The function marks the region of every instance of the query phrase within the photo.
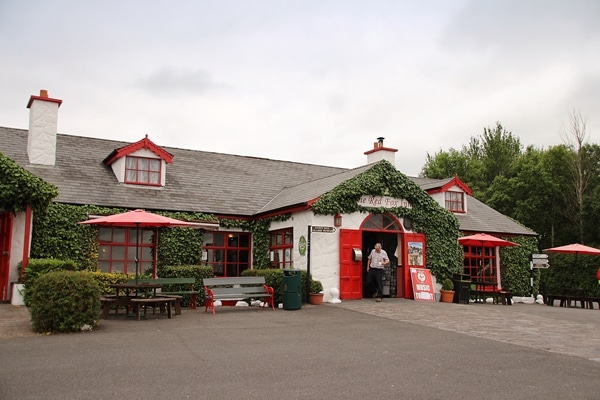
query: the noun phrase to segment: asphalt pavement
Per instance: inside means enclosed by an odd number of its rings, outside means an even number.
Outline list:
[[[215,316],[201,309],[187,310],[171,320],[159,315],[140,321],[125,317],[104,319],[94,332],[50,335],[33,334],[28,328],[27,309],[0,303],[0,400],[25,399],[235,399],[440,399],[444,398],[479,399],[600,399],[600,311],[521,304],[512,305],[424,303],[411,300],[385,298],[381,304],[369,299],[317,306],[304,305],[298,310],[274,310],[251,307],[219,307]]]

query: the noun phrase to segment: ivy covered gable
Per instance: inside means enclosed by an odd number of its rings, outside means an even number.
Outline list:
[[[53,185],[46,182],[23,168],[10,158],[0,152],[0,208],[6,211],[18,213],[24,211],[27,205],[31,206],[33,210],[39,211],[47,207],[58,194],[57,188]]]
[[[458,221],[454,215],[442,207],[415,183],[393,166],[390,162],[382,160],[367,170],[343,182],[330,191],[322,195],[311,207],[314,214],[331,215],[338,213],[381,213],[390,212],[399,217],[407,217],[412,219],[414,232],[426,234],[427,258],[427,266],[439,280],[458,272],[462,269],[463,251],[457,240],[460,234]],[[359,200],[363,195],[384,196],[407,200],[413,208],[400,207],[392,208],[367,208],[360,205]]]

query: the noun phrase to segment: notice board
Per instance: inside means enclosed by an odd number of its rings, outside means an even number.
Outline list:
[[[412,285],[413,293],[414,300],[419,301],[426,301],[433,302],[435,301],[435,297],[431,274],[430,270],[423,268],[410,268],[410,273]]]

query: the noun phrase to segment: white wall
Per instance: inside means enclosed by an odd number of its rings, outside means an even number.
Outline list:
[[[324,301],[328,301],[331,297],[329,289],[333,288],[340,289],[339,273],[340,229],[358,229],[368,214],[355,212],[356,213],[342,215],[343,226],[336,229],[335,233],[311,232],[310,253],[311,261],[310,266],[312,278],[322,282],[325,294]],[[299,240],[302,235],[308,242],[308,226],[333,226],[333,215],[315,215],[310,211],[301,211],[293,214],[289,220],[282,222],[272,222],[270,229],[275,230],[292,227],[294,238],[293,258],[294,268],[303,270],[307,270],[308,252],[303,256],[299,254]]]

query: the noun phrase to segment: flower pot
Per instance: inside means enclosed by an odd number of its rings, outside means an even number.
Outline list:
[[[454,298],[454,291],[442,290],[440,290],[441,296],[440,302],[452,303]]]
[[[322,293],[310,293],[309,296],[309,303],[315,305],[321,305],[323,302],[323,298],[324,294]]]

